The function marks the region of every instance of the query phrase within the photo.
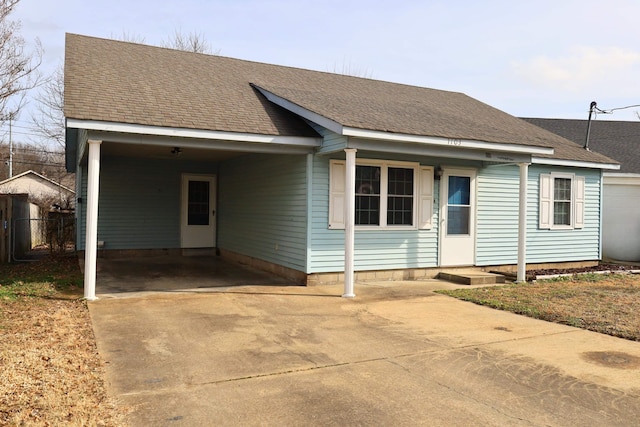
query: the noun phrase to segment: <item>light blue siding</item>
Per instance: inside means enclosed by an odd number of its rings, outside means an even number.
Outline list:
[[[317,152],[322,153],[335,152],[343,149],[347,147],[348,140],[347,136],[340,135],[329,130],[312,122],[307,122],[311,127],[323,137],[322,147]]]
[[[306,269],[307,212],[306,183],[306,156],[268,155],[255,154],[239,157],[221,164],[219,178],[219,200],[218,247],[301,271]]]
[[[178,248],[180,244],[180,193],[182,173],[218,175],[217,247],[309,273],[336,272],[344,270],[344,230],[328,230],[329,198],[329,155],[299,155],[248,154],[218,164],[212,163],[103,156],[101,167],[98,240],[105,241],[107,249],[147,249]],[[527,227],[527,263],[593,260],[599,259],[601,174],[599,170],[540,166],[529,167]],[[358,151],[358,158],[408,161],[430,166],[473,167],[477,169],[476,265],[481,266],[517,263],[517,248],[519,177],[518,166],[481,167],[479,162],[455,161],[438,158],[392,155]],[[356,230],[355,247],[355,267],[356,271],[438,267],[439,181],[434,182],[433,228],[428,230]],[[573,230],[542,230],[538,228],[540,173],[569,172],[585,177],[585,228]],[[79,249],[84,249],[86,203],[78,203]],[[86,165],[78,169],[81,187],[78,196],[86,202]]]
[[[476,186],[477,190],[476,245],[476,265],[515,264],[517,261],[519,207],[519,166],[493,166],[478,170]]]
[[[572,261],[595,260],[599,259],[600,205],[600,170],[554,167],[546,167],[539,165],[529,167],[527,190],[527,263],[563,262]],[[480,266],[517,263],[518,232],[519,180],[519,167],[515,166],[490,167],[479,170],[477,181],[477,230],[476,265]],[[562,172],[585,176],[585,224],[582,229],[566,230],[553,230],[539,229],[539,189],[540,173]]]
[[[600,256],[600,221],[601,177],[600,170],[553,167],[531,166],[529,172],[528,197],[529,201],[527,217],[527,263],[536,263],[566,261],[599,260]],[[583,229],[567,230],[542,230],[538,228],[539,214],[539,173],[549,173],[556,172],[574,173],[585,177],[585,221]]]
[[[158,160],[103,156],[101,161],[98,220],[98,241],[105,241],[105,249],[159,249],[180,247],[180,203],[181,173],[217,174],[217,164],[174,160]],[[80,223],[79,221],[78,249],[84,249],[87,190],[86,166],[81,166],[81,191],[79,195],[85,203],[78,204]]]
[[[355,268],[358,271],[410,268],[424,268],[437,266],[437,223],[435,219],[433,228],[429,230],[412,230],[394,231],[390,230],[368,231],[357,230],[355,234]],[[329,158],[325,156],[315,156],[313,167],[313,201],[312,210],[309,273],[328,272],[336,272],[344,269],[344,230],[328,230],[329,176]],[[434,212],[436,219],[438,214],[438,194],[437,189],[434,198]],[[388,160],[419,161],[414,158],[396,157]],[[376,156],[358,152],[360,158],[375,158]],[[422,159],[424,165],[434,165],[426,159]]]

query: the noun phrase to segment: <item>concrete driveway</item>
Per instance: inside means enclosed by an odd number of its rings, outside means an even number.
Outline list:
[[[341,287],[280,287],[258,286],[211,289],[205,292],[156,293],[123,298],[105,298],[89,303],[99,352],[107,363],[108,392],[132,408],[131,425],[292,426],[314,425],[407,426],[421,425],[578,426],[637,425],[640,412],[640,343],[629,341],[497,311],[432,293],[433,289],[457,286],[437,281],[420,282],[387,282],[356,286],[356,299],[340,299]]]

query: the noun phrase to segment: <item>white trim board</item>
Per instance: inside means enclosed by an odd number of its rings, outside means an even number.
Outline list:
[[[312,147],[320,147],[322,138],[290,136],[269,135],[194,129],[163,127],[112,122],[84,120],[71,119],[67,119],[67,127],[97,131],[115,132],[131,134],[199,139],[220,140],[238,142],[244,142],[289,145]]]
[[[540,164],[558,166],[579,167],[599,169],[616,170],[620,169],[620,164],[612,164],[589,162],[573,160],[569,160],[553,159],[544,158],[532,157],[532,163],[536,164]]]

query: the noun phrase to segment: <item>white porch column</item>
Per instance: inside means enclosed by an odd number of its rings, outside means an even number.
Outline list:
[[[86,214],[85,218],[86,222],[84,287],[84,298],[88,300],[93,300],[97,299],[95,294],[96,276],[97,242],[98,208],[100,164],[100,145],[102,141],[96,140],[88,140],[89,151],[88,156],[88,176],[87,193]]]
[[[356,149],[345,148],[346,156],[345,193],[345,241],[344,278],[344,293],[342,297],[347,298],[351,298],[355,297],[354,288],[354,265],[355,219],[355,181],[356,159]]]
[[[518,247],[517,282],[526,282],[526,237],[527,215],[527,195],[528,169],[529,163],[520,163],[519,166],[520,170],[519,187],[519,213],[518,236]]]

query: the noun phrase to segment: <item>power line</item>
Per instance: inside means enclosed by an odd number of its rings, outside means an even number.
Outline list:
[[[613,112],[614,111],[627,109],[632,108],[636,108],[640,107],[640,104],[635,104],[637,105],[631,105],[623,107],[618,107],[606,110],[601,109],[597,107],[595,107],[595,110],[600,113],[605,114],[612,114]]]
[[[47,166],[60,167],[64,167],[66,163],[62,162],[41,162],[21,161],[13,160],[14,165],[15,164],[23,164],[34,165]],[[9,161],[5,160],[5,163]]]

